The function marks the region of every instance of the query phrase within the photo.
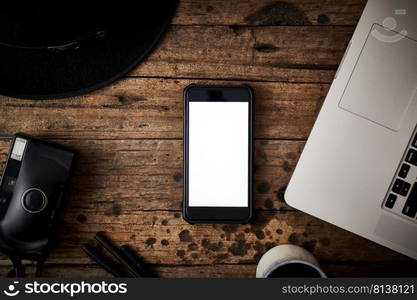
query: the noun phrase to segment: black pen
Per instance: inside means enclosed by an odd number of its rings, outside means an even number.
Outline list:
[[[151,277],[150,273],[148,272],[143,263],[138,256],[129,246],[125,245],[121,246],[121,250],[124,254],[126,258],[130,261],[131,264],[139,274],[143,277]]]
[[[82,247],[82,249],[88,256],[105,270],[111,274],[115,277],[125,277],[123,273],[106,257],[102,254],[96,249],[90,245],[85,243]]]
[[[141,275],[129,262],[125,255],[121,250],[111,243],[109,239],[106,237],[104,232],[98,232],[95,236],[95,238],[106,250],[122,264],[124,265],[129,273],[132,277],[141,277]]]

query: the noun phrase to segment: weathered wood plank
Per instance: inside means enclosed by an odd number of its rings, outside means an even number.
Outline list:
[[[374,278],[413,277],[417,277],[417,265],[415,262],[369,263],[337,263],[325,262],[320,264],[328,277],[369,277]],[[148,267],[155,276],[166,278],[247,278],[254,277],[256,270],[256,264],[226,265],[217,265],[185,266],[164,266],[152,265]],[[96,265],[55,265],[47,264],[44,269],[44,277],[67,278],[107,278],[112,276]],[[6,277],[12,266],[0,266],[0,277]],[[29,265],[25,267],[29,276],[34,275],[34,268]]]
[[[216,79],[255,80],[294,82],[314,82],[331,83],[353,32],[353,27],[273,27],[185,26],[171,26],[157,47],[130,75],[135,76]],[[164,89],[160,84],[154,88]]]
[[[320,5],[314,0],[290,0],[282,1],[260,0],[250,0],[246,1],[236,0],[221,1],[217,0],[182,0],[179,5],[176,16],[173,21],[174,24],[198,24],[217,25],[221,24],[232,25],[337,25],[355,25],[359,19],[367,0],[349,0],[345,1],[331,0],[320,1]]]
[[[66,100],[20,101],[4,97],[0,97],[0,136],[10,136],[17,132],[23,132],[40,136],[67,139],[126,139],[149,138],[182,138],[183,120],[183,90],[189,83],[213,83],[212,81],[130,78],[88,95],[72,98]],[[250,84],[255,90],[256,103],[255,108],[255,138],[307,138],[329,87],[327,84],[299,84],[254,82]],[[228,82],[215,81],[219,84]]]
[[[70,194],[65,204],[75,210],[92,209],[99,205],[104,207],[111,211],[114,205],[124,210],[136,209],[153,210],[180,210],[183,197],[182,160],[182,141],[176,140],[73,140],[58,142],[78,151],[78,157],[71,183]],[[283,194],[304,143],[303,141],[270,141],[264,140],[255,142],[254,151],[254,196],[256,209],[288,209],[284,202]],[[3,170],[9,147],[9,141],[3,140],[0,144],[0,169]]]
[[[341,60],[353,32],[353,28],[347,27],[234,27],[221,26],[209,27],[200,26],[182,27],[174,26],[169,29],[166,35],[155,51],[131,73],[131,75],[163,77],[256,80],[296,82],[317,82],[330,83]]]
[[[330,83],[353,32],[353,28],[336,27],[239,27],[217,26],[213,27],[197,26],[173,26],[168,31],[161,42],[152,54],[133,71],[130,75],[154,77],[197,78],[251,80],[283,81],[290,82],[317,82]]]
[[[257,212],[254,224],[242,225],[189,225],[183,221],[179,212],[144,211],[116,209],[109,212],[106,207],[99,205],[94,209],[74,210],[64,209],[56,235],[56,242],[48,262],[60,264],[83,264],[91,262],[81,250],[81,245],[86,242],[93,242],[94,233],[103,230],[108,232],[110,237],[119,245],[128,244],[137,250],[146,263],[169,265],[192,265],[224,263],[231,264],[257,262],[262,254],[268,249],[278,244],[291,243],[300,245],[310,250],[321,261],[336,261],[340,262],[355,261],[379,262],[384,261],[412,261],[406,257],[317,219],[300,212]]]
[[[108,190],[89,199],[89,194],[95,194],[94,190],[89,190],[82,186],[82,178],[88,177],[89,172],[98,174],[126,171],[126,182],[137,172],[145,172],[137,177],[152,176],[152,163],[161,169],[160,164],[166,164],[169,170],[171,160],[180,165],[180,158],[167,159],[166,154],[173,153],[176,146],[179,152],[181,148],[181,141],[60,141],[70,146],[75,145],[81,149],[80,161],[74,175],[80,178],[80,190],[66,201],[58,234],[58,241],[50,260],[56,263],[85,263],[89,262],[80,250],[81,244],[92,239],[94,232],[105,229],[118,243],[128,243],[136,247],[148,262],[162,264],[190,264],[255,262],[266,249],[276,244],[289,242],[299,244],[313,251],[321,261],[373,261],[404,260],[404,257],[333,226],[301,213],[288,211],[257,213],[258,217],[253,225],[239,226],[191,226],[183,222],[178,212],[140,211],[140,209],[152,207],[152,197],[144,204],[141,199],[130,196],[119,199],[117,192],[112,199],[100,201],[100,196],[109,195]],[[302,146],[302,142],[292,141],[257,141],[257,158],[259,165],[257,172],[273,172],[275,166],[285,171],[284,160],[295,160]],[[263,192],[274,189],[260,182],[257,186],[257,204]],[[138,155],[140,163],[137,171],[135,165],[128,166],[123,163],[134,160],[131,153]],[[5,157],[7,142],[2,140],[1,157]],[[113,160],[123,162],[120,169],[113,167]],[[154,185],[156,191],[164,190],[164,185]],[[182,182],[178,182],[180,192],[178,198],[180,202]],[[94,157],[97,157],[96,165],[92,164]],[[274,178],[271,173],[264,178]],[[260,207],[270,208],[269,205],[263,206],[261,201]],[[169,205],[169,199],[161,205]],[[90,184],[96,185],[95,178]],[[171,191],[166,194],[177,195]],[[174,205],[177,210],[179,202]],[[175,178],[168,172],[170,178]],[[115,152],[115,156],[108,155]]]

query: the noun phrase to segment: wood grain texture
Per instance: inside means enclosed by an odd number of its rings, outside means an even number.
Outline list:
[[[155,51],[130,74],[134,76],[145,76],[187,78],[196,78],[275,81],[292,82],[313,82],[330,83],[333,79],[337,67],[342,58],[354,29],[350,27],[292,27],[288,26],[270,27],[190,26],[173,26],[168,31],[166,35]]]
[[[71,183],[67,205],[73,209],[92,209],[97,206],[110,207],[115,202],[125,210],[180,210],[183,197],[182,141],[178,140],[72,140],[56,142],[78,150],[78,157]],[[304,143],[303,141],[256,141],[254,148],[254,177],[255,207],[262,209],[288,209],[284,202],[283,194]],[[0,169],[3,169],[9,146],[9,140],[2,140],[0,144]]]
[[[246,225],[191,225],[184,222],[179,212],[158,211],[126,210],[115,202],[111,206],[99,205],[93,209],[63,209],[56,235],[56,240],[48,262],[56,264],[87,264],[92,263],[81,250],[81,245],[87,242],[94,243],[93,239],[96,232],[103,230],[119,245],[128,244],[138,251],[147,264],[172,265],[230,264],[254,263],[270,248],[279,244],[290,243],[300,245],[312,252],[319,261],[358,262],[373,262],[394,261],[408,263],[410,259],[322,221],[300,212],[282,211],[284,212],[257,211],[254,223]]]
[[[11,136],[18,131],[38,136],[65,139],[110,139],[167,138],[182,139],[183,119],[183,89],[191,83],[233,83],[218,81],[180,80],[145,78],[132,78],[122,80],[108,87],[87,95],[65,100],[21,101],[3,97],[0,102],[0,109],[2,116],[0,120],[0,136]],[[329,87],[327,84],[294,84],[284,83],[255,82],[251,83],[255,93],[255,138],[276,138],[303,139],[308,136]],[[15,116],[25,116],[25,122],[20,118]]]
[[[113,238],[120,243],[128,243],[136,247],[151,264],[194,264],[255,262],[268,248],[281,243],[290,243],[302,245],[312,251],[319,259],[334,261],[366,261],[407,260],[401,256],[338,228],[299,212],[294,211],[283,202],[283,194],[290,175],[303,146],[303,141],[257,141],[255,147],[255,205],[258,210],[254,224],[243,226],[225,225],[206,226],[188,225],[182,220],[180,212],[182,197],[182,142],[175,140],[88,140],[84,141],[73,140],[60,143],[79,149],[79,159],[75,168],[69,197],[65,202],[56,246],[51,256],[50,262],[60,263],[87,263],[88,260],[80,250],[81,244],[92,239],[95,232],[102,230],[110,232]],[[4,161],[8,147],[8,141],[2,141],[0,145],[2,162]]]
[[[226,1],[216,0],[183,0],[180,4],[173,22],[175,24],[196,25],[194,24],[217,25],[225,24],[228,25],[355,25],[359,19],[367,0],[325,0],[318,2],[315,0],[288,0],[284,1],[262,0],[230,0]]]

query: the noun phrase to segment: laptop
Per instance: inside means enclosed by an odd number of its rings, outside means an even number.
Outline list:
[[[417,260],[417,0],[370,0],[367,4],[332,84],[285,194],[286,202],[293,207],[413,258]]]

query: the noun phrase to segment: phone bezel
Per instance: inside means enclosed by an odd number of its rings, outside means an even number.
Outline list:
[[[254,99],[252,90],[249,86],[243,85],[214,86],[202,85],[189,85],[184,91],[184,161],[184,191],[183,218],[190,223],[247,223],[252,219],[253,203],[253,177],[252,173],[253,157],[253,105]],[[248,149],[249,156],[248,161],[248,207],[190,207],[188,204],[188,167],[189,159],[188,155],[189,127],[189,103],[194,101],[199,102],[249,102],[249,108]]]

